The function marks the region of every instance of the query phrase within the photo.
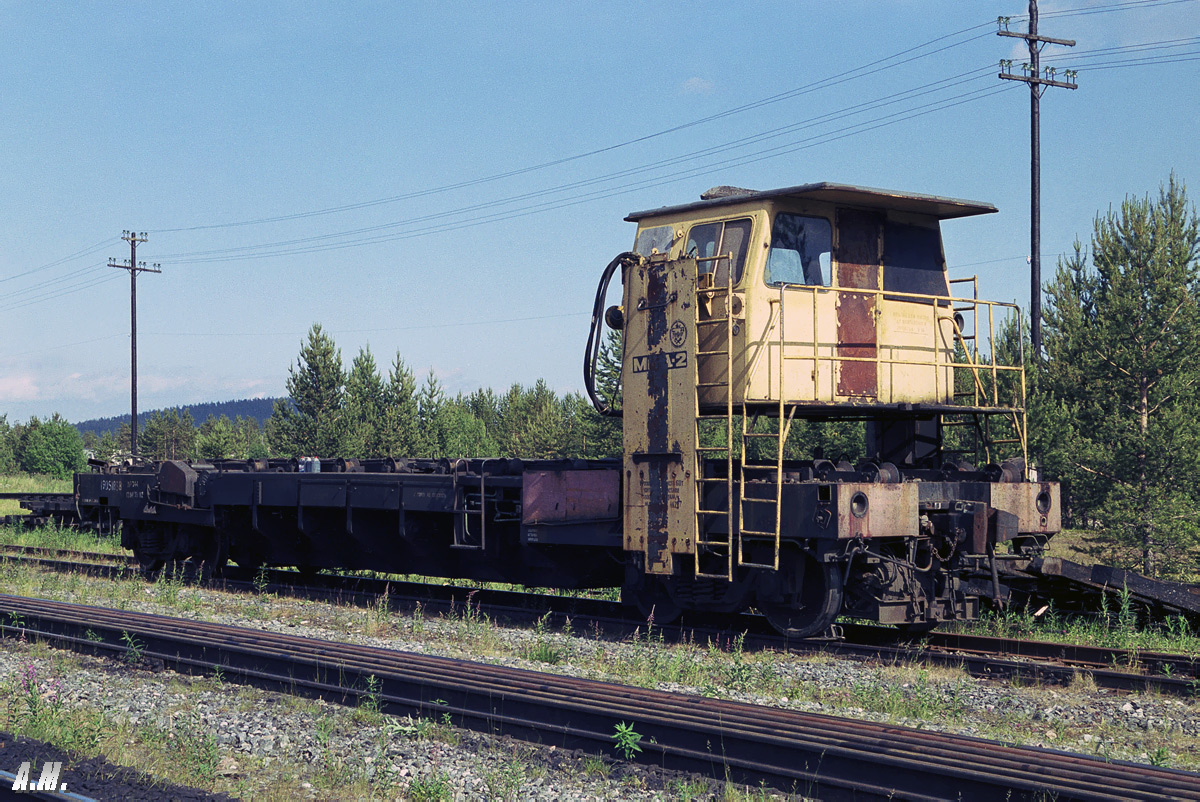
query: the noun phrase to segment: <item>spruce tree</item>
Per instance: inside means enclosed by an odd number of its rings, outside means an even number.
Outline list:
[[[1200,404],[1196,398],[1200,385],[1200,263],[1200,223],[1181,183],[1173,175],[1156,200],[1129,198],[1116,210],[1096,219],[1089,268],[1086,250],[1077,243],[1074,256],[1061,261],[1047,292],[1045,323],[1046,365],[1039,382],[1042,423],[1058,427],[1059,435],[1049,446],[1047,462],[1063,479],[1076,523],[1099,527],[1116,551],[1123,547],[1137,554],[1141,570],[1149,575],[1181,573],[1192,565],[1187,554],[1200,544],[1200,486]]]
[[[290,368],[286,386],[290,397],[276,403],[272,416],[268,423],[268,434],[273,451],[289,456],[304,456],[331,457],[342,456],[346,432],[343,405],[345,390],[345,378],[340,351],[319,324],[314,323],[301,350],[296,364]]]
[[[347,456],[360,457],[376,457],[384,455],[380,426],[386,400],[386,390],[369,346],[360,351],[355,358],[347,375],[345,389],[345,411],[346,429],[344,445]]]
[[[419,417],[415,377],[402,358],[398,351],[389,370],[388,381],[384,391],[384,408],[378,429],[380,454],[405,458],[415,456],[418,445]]]

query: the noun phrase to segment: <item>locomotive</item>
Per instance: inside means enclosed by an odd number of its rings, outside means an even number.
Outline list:
[[[1034,559],[1060,527],[1059,486],[1029,477],[1019,308],[952,291],[942,246],[941,221],[997,211],[991,204],[820,182],[764,192],[719,186],[692,203],[630,214],[637,228],[633,247],[606,266],[597,289],[584,361],[585,387],[599,413],[622,419],[623,455],[609,460],[429,459],[227,460],[110,467],[76,476],[75,505],[120,519],[122,542],[149,572],[179,562],[217,573],[230,559],[241,566],[284,565],[305,569],[360,569],[558,588],[622,587],[622,598],[662,623],[685,613],[727,613],[756,608],[778,631],[797,638],[825,634],[842,614],[918,630],[978,616],[982,601],[1002,602],[1010,593],[1005,562]],[[808,452],[791,432],[795,421],[864,423],[866,458],[855,463]],[[596,386],[597,361],[606,327],[621,332],[621,409]],[[1001,347],[1001,327],[1018,332],[1016,349]],[[605,308],[612,281],[619,276],[621,303]]]

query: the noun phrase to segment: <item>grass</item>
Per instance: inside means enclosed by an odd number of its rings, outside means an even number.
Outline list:
[[[44,526],[31,528],[15,525],[0,525],[0,543],[7,545],[15,545],[54,549],[84,551],[123,555],[129,553],[120,547],[119,537],[113,536],[101,536],[94,532],[81,531],[68,527],[61,527],[55,524],[49,524]]]
[[[73,481],[69,479],[57,479],[51,476],[34,474],[0,474],[0,493],[30,493],[73,492]],[[0,500],[0,516],[27,514],[28,511],[21,508],[16,500]]]
[[[1121,592],[1111,604],[1106,596],[1102,598],[1101,608],[1094,616],[1060,614],[1052,605],[1039,616],[1027,608],[987,611],[976,621],[947,626],[945,630],[1009,638],[1021,638],[1142,651],[1153,651],[1195,656],[1200,656],[1200,632],[1193,631],[1185,618],[1177,616],[1146,623],[1138,621],[1133,600],[1128,592]]]

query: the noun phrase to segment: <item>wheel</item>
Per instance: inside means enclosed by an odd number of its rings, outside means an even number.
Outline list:
[[[160,557],[155,556],[148,553],[139,548],[135,547],[133,550],[133,554],[138,563],[140,569],[143,574],[152,579],[156,577],[158,573],[163,567],[165,561]]]
[[[159,524],[149,523],[144,523],[140,525],[131,523],[129,535],[132,542],[132,551],[142,573],[149,579],[156,579],[165,562],[163,555],[166,541],[166,536]]]
[[[835,621],[842,607],[843,593],[842,575],[837,563],[822,562],[808,552],[788,551],[781,555],[780,571],[776,575],[775,591],[764,598],[760,597],[759,607],[769,622],[779,633],[791,638],[809,638],[824,633]]]

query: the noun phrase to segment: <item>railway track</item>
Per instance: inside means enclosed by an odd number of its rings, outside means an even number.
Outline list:
[[[963,669],[976,677],[1067,684],[1085,672],[1098,687],[1131,692],[1153,691],[1184,697],[1200,696],[1200,656],[952,633],[930,633],[909,641],[889,627],[844,625],[844,640],[788,640],[777,635],[761,617],[745,613],[715,627],[709,623],[682,623],[655,629],[666,639],[716,640],[728,638],[731,631],[742,635],[744,648],[778,650],[799,653],[822,652],[891,664],[924,664]],[[310,600],[373,606],[384,595],[398,608],[418,602],[433,610],[455,613],[469,604],[493,618],[531,620],[548,614],[559,626],[569,619],[576,628],[600,626],[612,637],[626,636],[648,624],[624,605],[606,600],[328,574],[303,575],[295,571],[268,569],[252,577],[233,568],[233,577],[214,580],[209,587],[238,592],[262,591]],[[136,561],[129,556],[20,547],[16,558],[59,571],[77,571],[108,577],[127,576],[136,569]],[[64,556],[87,561],[82,563],[52,558]]]
[[[1102,761],[1068,753],[1005,745],[998,742],[694,696],[676,694],[482,664],[146,614],[0,595],[0,634],[44,640],[81,651],[119,657],[135,649],[137,656],[185,672],[207,674],[220,665],[224,676],[275,690],[313,695],[353,705],[369,696],[387,712],[445,718],[458,726],[592,751],[610,751],[617,723],[629,723],[642,735],[640,759],[666,767],[828,799],[1056,799],[1060,800],[1151,799],[1200,799],[1200,774],[1129,763]]]

